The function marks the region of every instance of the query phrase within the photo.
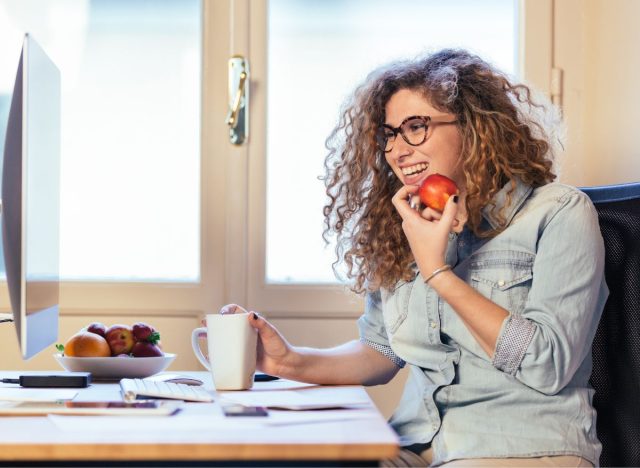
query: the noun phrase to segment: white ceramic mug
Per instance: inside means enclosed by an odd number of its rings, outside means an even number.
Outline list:
[[[206,321],[207,327],[198,328],[192,331],[192,346],[195,354],[202,365],[211,371],[215,388],[219,390],[243,390],[252,388],[256,365],[257,343],[257,331],[248,323],[248,313],[240,313],[236,314],[212,314],[206,315]],[[208,344],[208,359],[203,355],[199,341],[199,337],[206,337]]]

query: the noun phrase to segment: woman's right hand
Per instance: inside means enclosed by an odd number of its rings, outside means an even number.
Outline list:
[[[292,372],[296,367],[294,363],[295,355],[293,348],[280,333],[276,328],[257,312],[251,311],[248,316],[248,320],[251,326],[258,332],[257,355],[256,365],[257,369],[267,374],[289,378],[295,378]],[[236,304],[227,304],[220,310],[220,314],[247,313],[246,309]]]
[[[460,223],[455,219],[458,212],[458,195],[450,197],[447,201],[444,211],[440,213],[430,208],[426,208],[419,213],[410,207],[408,199],[414,197],[418,190],[418,186],[412,185],[403,185],[393,197],[392,202],[402,219],[402,228],[410,247],[412,254],[423,277],[427,278],[431,273],[445,264],[446,251],[450,232]]]

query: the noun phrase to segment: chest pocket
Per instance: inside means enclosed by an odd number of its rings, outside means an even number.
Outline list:
[[[531,286],[533,276],[532,272],[535,255],[527,252],[511,251],[485,252],[474,255],[470,258],[469,271],[472,286],[484,296],[513,313],[520,313],[524,308]]]
[[[382,295],[382,300],[384,304],[383,313],[383,318],[386,330],[390,335],[394,334],[400,325],[404,322],[407,317],[409,308],[409,301],[414,284],[414,282],[408,282],[401,285],[391,292],[384,292]]]

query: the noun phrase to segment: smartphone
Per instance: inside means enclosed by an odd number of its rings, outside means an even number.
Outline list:
[[[234,405],[228,405],[222,407],[225,416],[232,417],[238,416],[257,417],[261,417],[268,416],[268,412],[266,408],[262,406],[256,406]]]
[[[144,400],[135,402],[113,401],[67,401],[45,402],[8,402],[0,407],[0,415],[22,415],[27,416],[36,415],[59,414],[82,415],[120,415],[124,416],[145,415],[171,415],[180,409],[180,403],[173,401],[163,401]]]

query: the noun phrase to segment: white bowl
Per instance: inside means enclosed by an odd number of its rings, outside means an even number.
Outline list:
[[[103,378],[142,378],[150,376],[160,372],[167,368],[177,355],[166,353],[164,356],[154,357],[70,357],[59,354],[53,354],[56,360],[66,371],[81,372],[91,372],[92,377]]]

